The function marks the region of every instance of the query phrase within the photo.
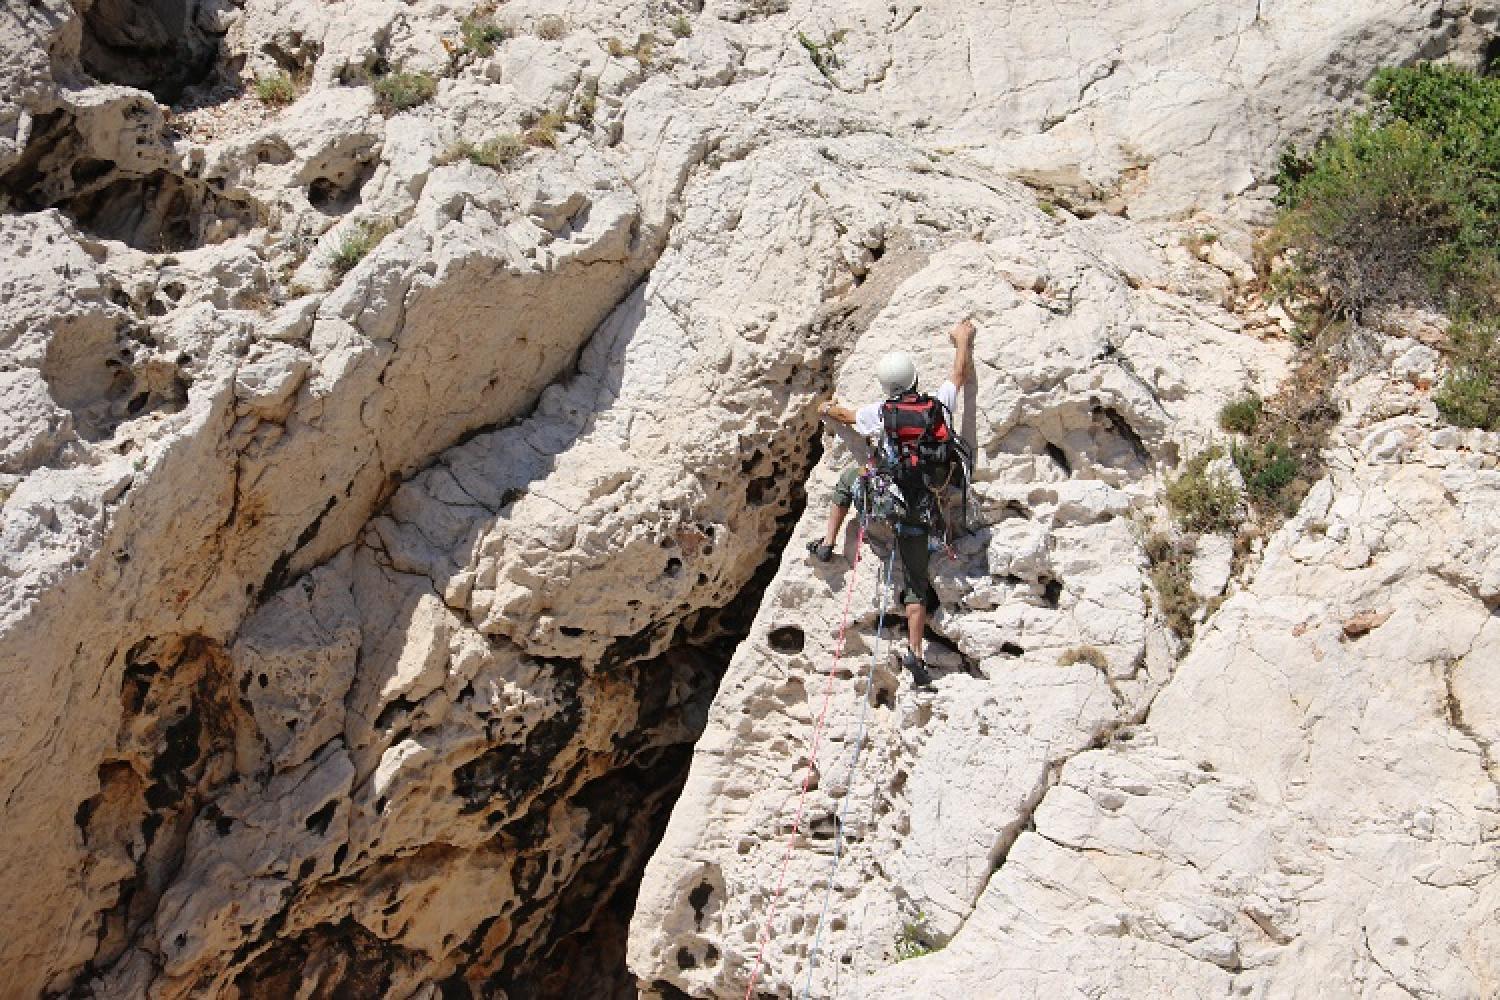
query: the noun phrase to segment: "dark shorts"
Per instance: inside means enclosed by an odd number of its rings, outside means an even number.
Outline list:
[[[928,528],[918,525],[898,525],[896,531],[896,544],[901,560],[904,585],[899,598],[903,605],[927,604],[930,611],[933,594],[929,579],[930,559]],[[847,508],[853,506],[853,490],[862,470],[858,467],[849,467],[842,472],[834,488],[834,504]]]

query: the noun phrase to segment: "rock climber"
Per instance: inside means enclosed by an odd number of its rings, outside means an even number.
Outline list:
[[[911,673],[917,689],[932,690],[932,683],[921,651],[928,615],[937,609],[938,601],[929,577],[931,523],[912,512],[893,525],[904,577],[901,598],[907,623],[907,644],[894,652],[900,665]],[[976,327],[968,318],[958,322],[948,335],[955,351],[951,372],[933,397],[952,413],[956,406],[958,390],[971,376],[971,356]],[[840,474],[823,539],[808,543],[808,552],[819,562],[829,562],[854,496],[861,469],[852,466]],[[831,399],[819,407],[820,415],[851,427],[877,447],[884,430],[882,418],[883,399],[852,409]],[[878,359],[876,377],[887,400],[916,390],[918,375],[913,357],[905,352],[891,352]]]

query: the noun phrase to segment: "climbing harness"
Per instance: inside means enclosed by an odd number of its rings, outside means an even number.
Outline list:
[[[759,946],[745,994],[745,1000],[750,1000],[764,962],[765,951],[770,939],[770,927],[784,890],[786,877],[796,840],[799,835],[811,778],[816,767],[817,757],[833,689],[833,682],[844,648],[849,618],[849,612],[856,581],[865,534],[865,524],[862,520],[856,543],[849,584],[845,595],[832,666],[826,673],[821,705],[810,742],[809,759],[800,792],[791,830],[787,839],[777,883],[759,933]]]

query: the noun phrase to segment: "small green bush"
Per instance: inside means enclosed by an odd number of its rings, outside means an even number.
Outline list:
[[[678,38],[685,38],[693,35],[693,27],[686,15],[679,14],[671,24],[671,30],[674,36]]]
[[[1256,430],[1265,405],[1259,395],[1252,392],[1246,396],[1225,404],[1221,409],[1218,416],[1219,425],[1223,430],[1234,433],[1251,434]]]
[[[1284,491],[1295,480],[1300,469],[1300,463],[1297,457],[1283,440],[1273,440],[1257,444],[1233,446],[1230,455],[1245,482],[1247,491],[1259,502],[1273,505],[1282,500]]]
[[[394,228],[388,220],[360,221],[347,228],[329,256],[329,268],[339,277],[343,277],[371,252]]]
[[[1500,287],[1500,77],[1481,77],[1454,67],[1423,65],[1379,71],[1369,87],[1376,106],[1368,113],[1356,117],[1304,157],[1290,150],[1282,160],[1280,201],[1286,208],[1275,242],[1298,250],[1309,275],[1333,290],[1342,305],[1355,310],[1376,302],[1419,301],[1468,309],[1491,301]]]
[[[279,107],[291,104],[296,99],[296,87],[290,76],[284,71],[256,77],[254,84],[254,93],[257,99],[268,106]]]
[[[618,36],[611,36],[606,41],[606,50],[611,57],[616,58],[623,58],[627,53],[627,49],[623,41]]]
[[[932,953],[936,949],[924,914],[919,911],[913,919],[904,921],[895,941],[895,954],[898,962],[916,958]]]
[[[1229,532],[1236,528],[1240,520],[1240,499],[1236,487],[1222,471],[1210,469],[1211,462],[1223,455],[1221,449],[1213,448],[1191,458],[1182,474],[1166,484],[1165,498],[1169,510],[1184,530],[1192,532]]]
[[[1450,369],[1434,393],[1434,401],[1445,419],[1459,426],[1500,430],[1500,320],[1462,320],[1450,326]]]
[[[536,24],[534,30],[537,37],[546,40],[559,40],[567,34],[567,24],[560,16],[550,15],[540,19]]]
[[[460,33],[465,51],[484,57],[492,55],[497,45],[506,38],[505,28],[494,20],[492,10],[482,8],[464,17],[460,23]]]
[[[436,91],[436,82],[432,76],[426,73],[393,72],[376,79],[374,86],[381,109],[387,113],[403,111],[421,105],[432,98]]]

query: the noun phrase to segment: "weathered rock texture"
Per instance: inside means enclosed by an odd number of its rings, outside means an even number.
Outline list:
[[[1376,334],[1348,380],[1332,474],[1246,568],[1184,662],[1153,611],[1137,525],[1170,466],[1210,437],[1218,404],[1252,384],[1269,393],[1289,373],[1290,345],[1237,313],[1278,147],[1328,126],[1379,63],[1480,53],[1495,5],[1369,0],[1334,13],[1321,3],[774,3],[507,2],[495,16],[510,29],[489,54],[465,48],[466,3],[38,0],[0,10],[0,656],[7,692],[0,704],[0,952],[7,996],[541,996],[742,995],[756,957],[850,569],[779,558],[814,533],[850,441],[821,441],[813,406],[829,388],[864,397],[872,358],[897,344],[914,350],[931,380],[949,361],[942,332],[967,311],[979,320],[978,374],[961,411],[980,453],[975,532],[939,567],[938,694],[919,702],[884,661],[865,679],[881,603],[867,557],[808,815],[771,925],[761,990],[946,995],[1495,994],[1496,820],[1496,441],[1439,429],[1424,394],[1437,358],[1395,330]],[[524,131],[552,111],[567,119],[501,170],[470,162],[457,145]],[[403,113],[381,107],[369,81],[395,69],[433,74],[436,97]],[[244,86],[277,71],[296,83],[290,107],[263,107]],[[635,903],[637,885],[701,733],[690,778]],[[379,240],[347,273],[333,263],[353,235]],[[817,933],[836,843],[843,850],[827,921]],[[1205,542],[1199,587],[1227,585]],[[893,966],[902,939],[942,951]]]

